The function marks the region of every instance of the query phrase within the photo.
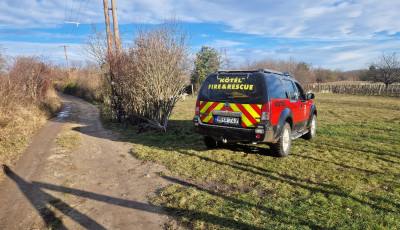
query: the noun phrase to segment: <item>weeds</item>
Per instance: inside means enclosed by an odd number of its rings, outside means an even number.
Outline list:
[[[78,149],[81,143],[80,141],[79,134],[75,132],[69,132],[59,136],[57,139],[57,145],[61,147],[67,149],[71,151],[76,150]]]

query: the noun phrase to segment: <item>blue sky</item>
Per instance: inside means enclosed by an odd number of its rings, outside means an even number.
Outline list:
[[[120,31],[125,32],[127,40],[134,29],[133,23],[158,23],[164,19],[175,15],[192,34],[192,52],[198,51],[203,44],[226,50],[228,58],[238,66],[245,60],[259,60],[265,58],[287,60],[291,57],[298,61],[304,61],[318,67],[346,70],[366,68],[368,61],[379,56],[383,52],[400,52],[400,24],[398,19],[400,10],[400,1],[357,0],[341,1],[287,0],[283,1],[257,0],[215,0],[211,1],[191,0],[116,0]],[[87,60],[81,46],[90,32],[91,25],[104,26],[104,14],[102,0],[0,0],[2,8],[0,15],[0,45],[6,49],[6,53],[11,56],[22,55],[34,55],[43,56],[57,64],[65,64],[64,50],[59,46],[67,45],[69,58],[73,64]],[[64,21],[78,21],[81,25],[68,24]]]

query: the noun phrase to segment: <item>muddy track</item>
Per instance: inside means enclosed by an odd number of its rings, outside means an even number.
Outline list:
[[[75,97],[62,95],[63,109],[59,116],[48,122],[33,139],[31,143],[14,166],[3,165],[3,169],[6,174],[0,185],[0,229],[45,229],[49,228],[58,229],[162,229],[167,218],[162,212],[161,207],[149,204],[149,196],[153,196],[155,191],[166,186],[170,183],[157,175],[158,172],[166,171],[164,167],[153,163],[137,160],[130,154],[133,144],[121,142],[111,133],[102,127],[98,109],[93,105]]]

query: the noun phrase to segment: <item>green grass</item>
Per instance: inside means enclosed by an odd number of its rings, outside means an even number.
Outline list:
[[[400,100],[394,98],[357,96],[334,94],[317,94],[315,100],[318,111],[318,126],[316,138],[311,141],[299,139],[292,142],[291,156],[283,158],[274,158],[267,145],[246,145],[242,144],[230,145],[223,149],[207,150],[202,140],[202,136],[194,134],[192,121],[195,100],[189,99],[178,103],[170,122],[170,128],[166,134],[159,134],[151,132],[139,134],[133,130],[120,128],[126,139],[136,144],[132,154],[141,159],[154,161],[167,166],[170,171],[162,174],[163,177],[177,184],[160,192],[153,202],[163,206],[167,212],[178,217],[182,224],[195,229],[372,229],[400,229]]]
[[[71,151],[76,150],[78,149],[81,143],[78,133],[70,131],[61,135],[57,138],[57,145],[63,148],[67,149]]]

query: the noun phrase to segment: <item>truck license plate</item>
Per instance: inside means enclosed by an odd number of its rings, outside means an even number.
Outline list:
[[[227,124],[231,124],[238,125],[239,123],[239,118],[233,117],[216,116],[215,118],[215,122],[218,123]]]

